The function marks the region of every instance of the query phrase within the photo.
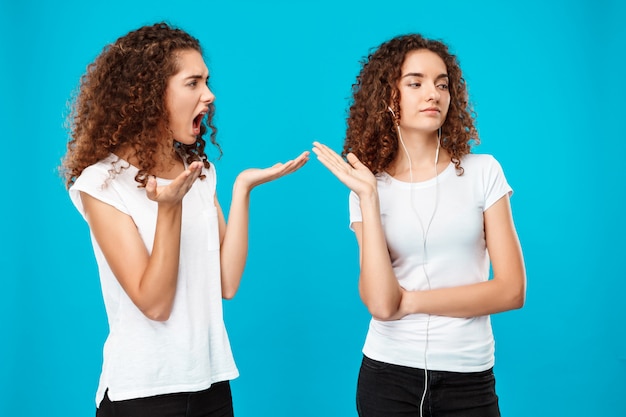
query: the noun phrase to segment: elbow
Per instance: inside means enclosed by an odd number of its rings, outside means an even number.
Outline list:
[[[222,299],[229,300],[234,298],[238,290],[243,271],[234,271],[225,267],[222,267],[221,276],[221,291]]]
[[[373,318],[379,321],[389,321],[395,319],[395,313],[388,309],[369,309],[369,311]]]
[[[227,288],[223,288],[222,291],[222,298],[226,300],[230,300],[234,298],[237,292],[237,289]]]
[[[397,318],[398,308],[397,304],[396,307],[390,303],[373,303],[365,303],[370,313],[374,319],[381,321],[388,321],[393,320]]]
[[[165,322],[170,318],[172,310],[172,305],[162,306],[154,306],[150,308],[141,309],[144,316],[153,321],[160,322]]]
[[[521,291],[513,297],[512,304],[512,309],[521,309],[525,304],[526,298],[525,291]]]
[[[374,319],[381,321],[397,320],[400,307],[401,295],[399,290],[397,296],[394,294],[388,294],[385,296],[381,296],[380,292],[373,293],[365,291],[363,287],[360,286],[360,293],[362,301]]]
[[[510,310],[521,309],[525,304],[526,299],[526,295],[525,286],[522,286],[515,291],[511,293],[509,298],[508,305]]]
[[[153,321],[162,322],[164,322],[168,320],[171,314],[171,310],[166,310],[160,311],[155,310],[151,311],[144,311],[143,314],[149,319]]]
[[[228,280],[226,280],[222,279],[222,298],[226,300],[230,300],[234,298],[238,290],[238,285],[231,284]]]

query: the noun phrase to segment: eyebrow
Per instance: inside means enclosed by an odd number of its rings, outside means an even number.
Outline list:
[[[191,75],[186,77],[185,76],[185,80],[194,79],[201,80],[205,78],[203,75]],[[205,77],[208,79],[211,77],[208,75]]]
[[[404,75],[400,78],[413,77],[411,76],[418,77],[424,77],[424,74],[420,73],[408,73]],[[440,74],[434,79],[437,80],[444,78],[449,79],[449,78],[448,74],[442,73],[443,74]]]

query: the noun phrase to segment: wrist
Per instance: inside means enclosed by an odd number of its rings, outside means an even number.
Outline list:
[[[418,300],[420,296],[421,292],[419,291],[403,291],[403,297],[402,304],[406,314],[419,314],[419,302]]]
[[[162,214],[169,215],[178,215],[182,213],[182,200],[175,202],[158,202],[158,212]]]
[[[247,182],[240,177],[242,176],[237,176],[233,185],[233,196],[238,195],[244,196],[246,197],[250,195],[252,189],[254,188],[253,185]]]
[[[370,192],[359,195],[359,203],[362,214],[364,212],[371,212],[369,211],[379,212],[379,198],[376,188]]]

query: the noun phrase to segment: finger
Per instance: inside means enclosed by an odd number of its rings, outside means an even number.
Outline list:
[[[187,176],[184,180],[183,185],[185,193],[189,191],[189,189],[193,186],[194,182],[198,179],[201,174],[201,168],[197,167],[190,168]]]
[[[273,174],[273,178],[278,178],[289,174],[293,172],[298,168],[297,163],[296,161],[292,160],[288,161],[277,168],[272,174]]]
[[[329,147],[318,142],[313,143],[317,145],[313,150],[314,152],[320,160],[322,162],[330,169],[334,166],[337,169],[342,169],[346,164],[345,160],[342,157]]]
[[[186,194],[192,186],[196,179],[200,176],[202,168],[202,163],[198,162],[193,162],[179,176],[175,178],[170,185],[173,189],[178,190],[177,193],[181,193]]]
[[[324,154],[329,156],[333,155],[338,157],[341,158],[339,154],[329,147],[328,146],[318,142],[314,142],[313,141],[314,145],[313,151],[317,154]]]
[[[306,164],[308,162],[310,153],[308,151],[304,151],[299,157],[292,161],[292,163],[288,169],[290,173],[296,171]]]
[[[308,151],[304,151],[294,160],[299,161],[305,161],[309,159],[310,152]]]
[[[147,197],[151,200],[155,200],[157,196],[156,190],[157,186],[157,183],[155,178],[151,176],[149,176],[145,187]]]
[[[275,175],[282,176],[294,172],[300,168],[308,161],[309,157],[309,151],[305,151],[296,158],[288,161],[284,163],[278,163],[271,167],[276,169]]]
[[[317,154],[318,160],[328,169],[334,174],[336,175],[340,173],[347,173],[353,168],[348,164],[341,158],[325,152],[320,152],[322,153]]]
[[[347,154],[346,157],[348,161],[352,166],[356,168],[359,167],[364,166],[360,160],[351,152]]]

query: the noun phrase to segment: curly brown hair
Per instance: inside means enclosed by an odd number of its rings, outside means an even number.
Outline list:
[[[204,134],[210,129],[210,142],[217,147],[221,157],[221,149],[215,138],[217,131],[212,122],[215,109],[213,103],[209,107],[207,121],[203,124],[194,144],[186,145],[174,141],[172,133],[168,126],[169,115],[165,103],[167,80],[178,72],[178,52],[192,50],[203,53],[198,40],[182,30],[161,22],[132,31],[118,39],[112,44],[105,46],[101,54],[87,68],[86,72],[81,78],[77,93],[71,102],[71,111],[68,117],[70,136],[65,157],[62,162],[61,171],[68,189],[85,168],[118,151],[130,151],[136,159],[139,171],[135,178],[140,186],[145,186],[148,177],[158,165],[164,149],[162,145],[169,137],[177,153],[188,163],[195,160],[203,161],[206,168],[210,166],[205,150]]]
[[[479,143],[478,133],[474,125],[475,114],[469,103],[467,88],[456,56],[450,53],[447,46],[440,41],[427,39],[418,34],[409,34],[396,37],[382,44],[361,62],[362,68],[352,89],[353,101],[350,107],[347,122],[347,131],[342,156],[352,152],[375,174],[382,172],[394,161],[398,151],[398,138],[394,120],[388,110],[389,102],[398,110],[400,93],[398,83],[401,77],[401,69],[407,54],[412,51],[422,49],[430,50],[442,58],[447,68],[449,78],[450,106],[441,133],[441,146],[448,151],[459,175],[463,175],[460,159],[471,151],[471,145]]]

